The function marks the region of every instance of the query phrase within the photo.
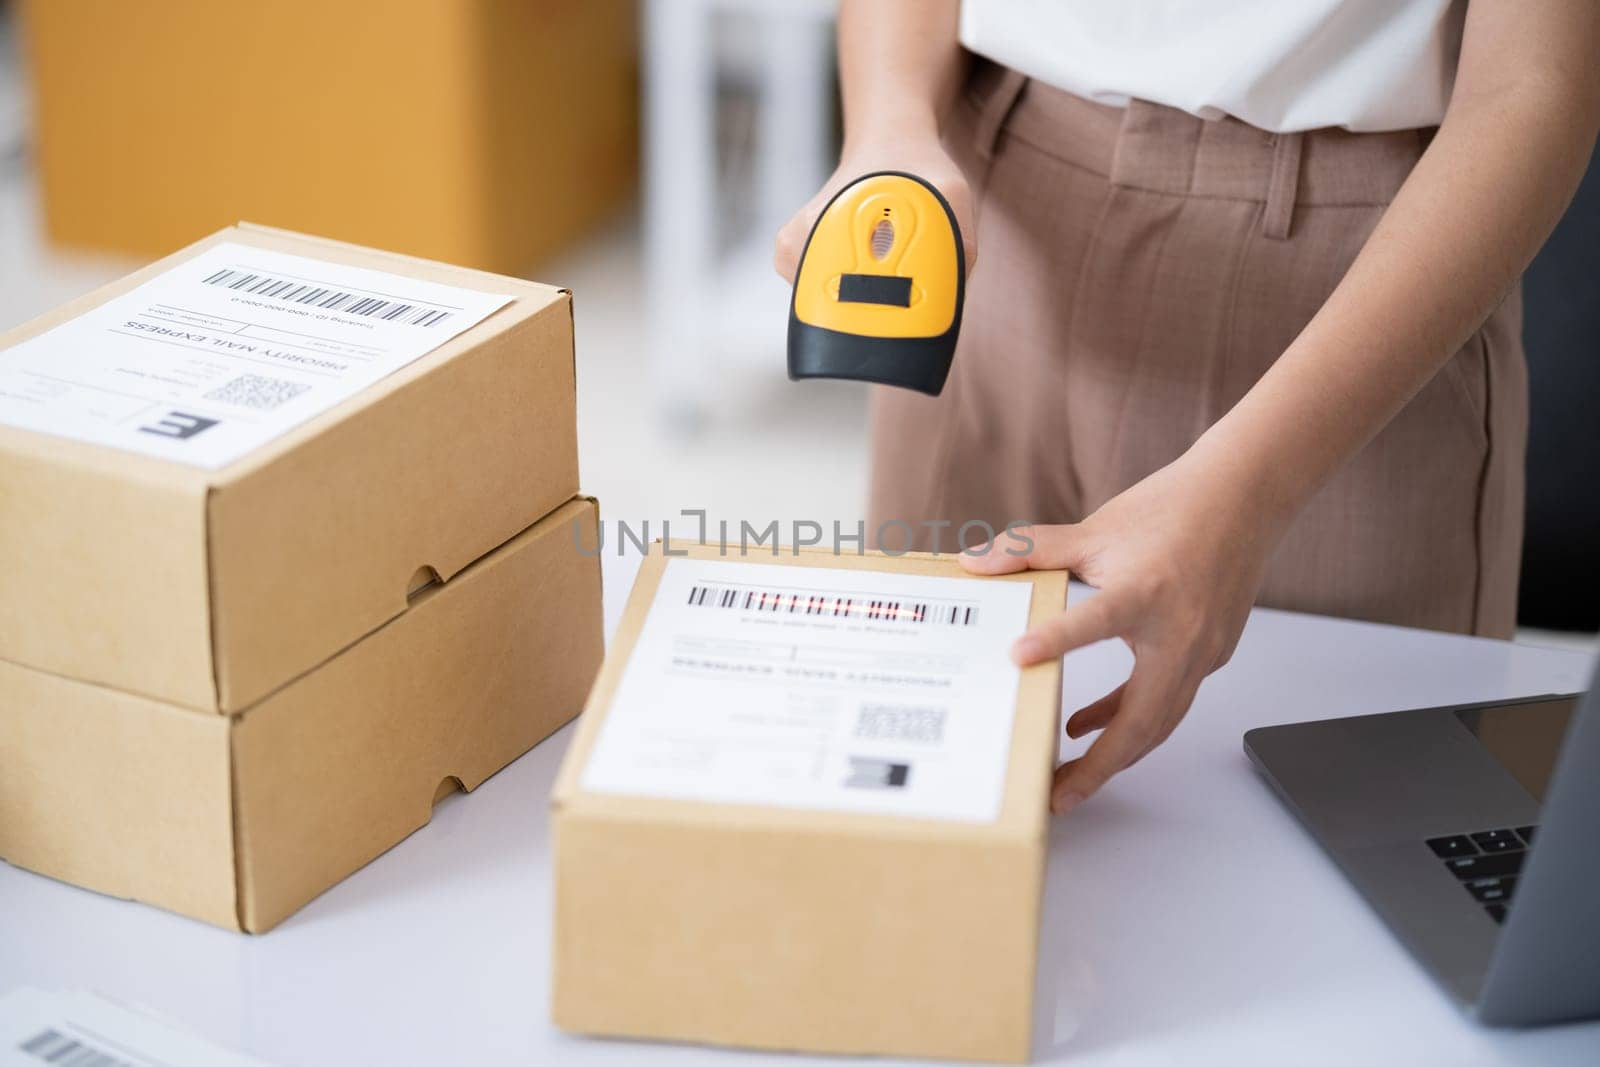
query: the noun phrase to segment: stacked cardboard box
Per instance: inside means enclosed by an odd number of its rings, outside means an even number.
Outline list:
[[[105,3],[98,0],[32,0],[21,7],[22,41],[32,82],[38,162],[47,227],[53,240],[75,246],[156,256],[241,217],[500,272],[521,272],[612,216],[631,196],[637,170],[638,118],[636,15],[632,0],[388,0],[380,5],[281,0],[271,5],[169,0],[154,4]]]
[[[242,930],[263,931],[427,822],[436,799],[456,787],[471,789],[578,713],[601,656],[599,561],[574,550],[574,528],[593,545],[596,503],[578,495],[571,295],[554,288],[241,224],[0,338],[0,370],[9,348],[87,313],[223,243],[498,295],[505,302],[488,317],[320,414],[213,470],[0,424],[0,858],[56,877]]]

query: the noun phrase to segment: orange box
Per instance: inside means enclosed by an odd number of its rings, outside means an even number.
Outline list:
[[[291,0],[266,5],[184,0],[139,4],[83,0],[31,0],[22,6],[25,53],[33,80],[40,173],[48,234],[62,244],[148,256],[166,253],[240,218],[505,273],[521,273],[602,221],[631,195],[637,172],[637,58],[635,6],[630,0],[396,0],[376,6]]]

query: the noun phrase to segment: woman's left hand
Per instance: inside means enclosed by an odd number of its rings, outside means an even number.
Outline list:
[[[989,575],[1032,569],[1066,569],[1101,592],[1031,630],[1013,645],[1013,658],[1025,667],[1100,640],[1119,636],[1134,653],[1135,664],[1127,682],[1068,718],[1065,732],[1074,738],[1105,729],[1085,754],[1057,768],[1051,795],[1051,810],[1062,815],[1165,740],[1186,713],[1203,679],[1230,659],[1260,585],[1267,559],[1282,527],[1246,502],[1231,502],[1221,488],[1229,481],[1186,457],[1139,482],[1078,524],[1018,528],[960,557],[968,572]],[[1031,551],[1021,554],[1024,536],[1034,541]]]

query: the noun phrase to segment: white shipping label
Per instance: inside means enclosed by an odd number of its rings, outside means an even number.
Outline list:
[[[69,322],[0,352],[0,423],[212,469],[220,468],[353,395],[475,325],[515,298],[236,244],[221,243]]]
[[[0,995],[0,1067],[42,1067],[45,1063],[66,1067],[267,1067],[261,1060],[225,1050],[204,1039],[84,991],[47,991],[24,987]]]
[[[1032,588],[1029,583],[676,558],[667,566],[582,777],[582,787],[595,792],[977,822],[997,820],[1003,798],[1019,678],[1008,647],[1026,629]]]

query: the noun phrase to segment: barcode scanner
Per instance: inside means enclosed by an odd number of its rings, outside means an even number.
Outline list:
[[[957,224],[948,202],[929,182],[909,173],[886,171],[863,175],[839,191],[820,212],[801,255],[792,297],[788,329],[788,372],[790,379],[825,378],[860,380],[910,389],[935,396],[940,394],[952,364],[964,301],[965,258]]]

